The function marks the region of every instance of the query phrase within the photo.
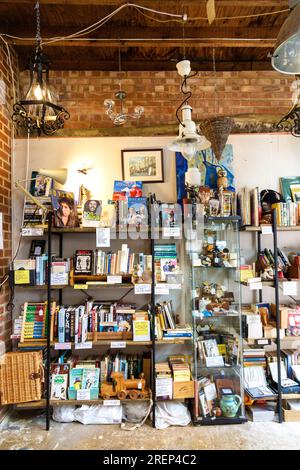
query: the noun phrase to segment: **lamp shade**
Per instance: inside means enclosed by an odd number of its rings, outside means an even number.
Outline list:
[[[275,70],[282,73],[295,75],[300,74],[300,3],[295,7],[292,11],[280,29],[272,58],[272,65]]]
[[[68,172],[66,168],[54,169],[47,169],[43,168],[38,170],[38,173],[44,176],[53,178],[55,181],[63,185],[66,182],[67,178]]]

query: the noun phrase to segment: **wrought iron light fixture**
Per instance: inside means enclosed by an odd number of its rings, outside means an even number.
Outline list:
[[[191,91],[188,91],[187,86],[187,79],[197,74],[190,75],[191,71],[190,61],[185,59],[176,64],[177,70],[179,74],[183,79],[181,86],[181,91],[184,95],[184,99],[176,111],[176,116],[179,123],[179,134],[175,141],[172,142],[168,147],[169,150],[178,151],[188,160],[193,157],[196,151],[210,147],[210,142],[198,133],[196,125],[192,118],[192,109],[188,102],[192,95]],[[180,119],[179,114],[180,110],[182,114],[182,119]]]
[[[289,0],[289,4],[292,10],[288,17],[280,29],[275,47],[274,53],[271,60],[274,69],[281,73],[295,75],[300,74],[300,0]]]
[[[289,132],[295,137],[300,137],[300,76],[296,76],[296,80],[293,83],[294,92],[293,95],[293,105],[290,111],[279,121],[277,125],[277,130],[285,132]]]
[[[107,108],[106,113],[116,126],[120,126],[126,123],[127,121],[132,120],[139,119],[144,112],[144,106],[136,106],[133,113],[126,113],[124,110],[124,101],[126,98],[127,94],[122,88],[122,82],[120,78],[119,86],[119,90],[115,94],[115,99],[120,100],[120,112],[114,111],[115,101],[110,99],[104,100],[104,106]],[[120,47],[119,50],[118,56],[119,66],[119,72],[121,72],[121,58]]]
[[[37,132],[38,136],[42,133],[48,135],[52,135],[59,129],[64,127],[65,120],[69,119],[70,115],[67,110],[55,102],[52,94],[50,90],[49,79],[49,62],[43,53],[42,48],[42,40],[40,30],[40,12],[38,1],[35,6],[36,14],[36,48],[35,55],[29,66],[30,70],[30,83],[28,91],[25,98],[15,103],[13,107],[13,112],[12,119],[18,126],[26,129],[31,133]]]

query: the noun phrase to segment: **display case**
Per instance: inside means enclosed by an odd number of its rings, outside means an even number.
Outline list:
[[[243,390],[242,342],[241,329],[241,301],[239,275],[240,260],[239,237],[239,220],[238,216],[224,217],[214,217],[206,216],[197,222],[197,229],[192,231],[186,242],[187,260],[190,267],[190,280],[192,292],[192,315],[194,354],[193,368],[195,384],[194,417],[195,424],[232,424],[246,421],[245,416]]]

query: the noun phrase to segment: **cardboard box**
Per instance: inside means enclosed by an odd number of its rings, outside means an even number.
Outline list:
[[[299,422],[300,420],[300,411],[298,410],[292,410],[288,408],[287,400],[283,400],[282,404],[284,405],[282,407],[284,419],[285,422]]]
[[[189,381],[185,382],[173,382],[173,399],[190,398],[194,398],[194,381]]]
[[[264,328],[264,338],[271,339],[276,339],[277,337],[277,332],[276,327],[273,327],[272,325],[268,325],[262,328]],[[279,335],[281,339],[285,337],[285,331],[284,329],[280,329],[280,335]]]
[[[285,305],[280,305],[279,307],[280,323],[280,327],[281,329],[285,329],[288,328],[288,313],[290,309]],[[275,319],[276,319],[276,306],[275,304],[271,304],[270,307],[271,316]]]

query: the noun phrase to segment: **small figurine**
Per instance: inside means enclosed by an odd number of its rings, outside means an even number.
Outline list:
[[[217,185],[218,189],[223,188],[221,189],[226,190],[228,186],[227,171],[224,169],[220,168],[217,173],[218,174]]]

